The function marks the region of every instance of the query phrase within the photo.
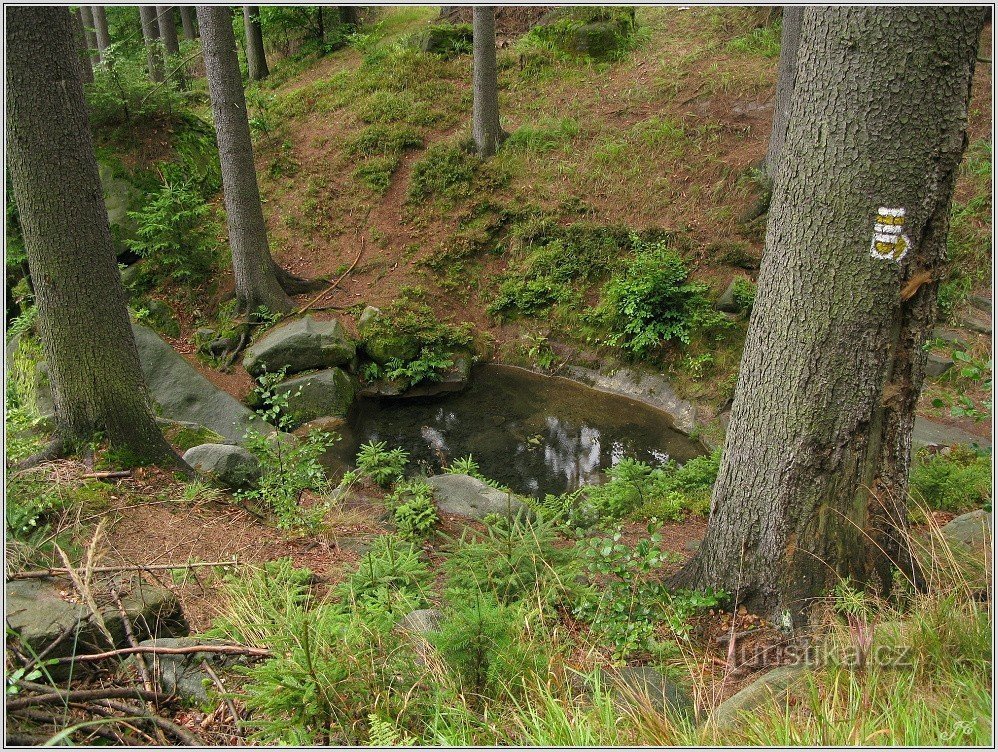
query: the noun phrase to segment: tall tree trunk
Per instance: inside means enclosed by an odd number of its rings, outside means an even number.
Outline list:
[[[316,6],[316,20],[317,28],[316,32],[318,40],[323,44],[326,40],[325,33],[323,6]]]
[[[344,5],[339,7],[339,19],[341,24],[357,28],[360,26],[359,17],[359,6],[354,6]]]
[[[804,11],[804,6],[788,6],[783,9],[780,55],[778,70],[778,79],[775,99],[773,124],[765,162],[765,172],[770,179],[774,179],[779,164],[780,154],[785,140],[790,109],[794,98],[795,83],[797,72],[797,60],[800,37],[801,21]]]
[[[475,6],[473,10],[473,115],[472,132],[477,153],[483,157],[489,157],[495,154],[503,135],[499,121],[495,26],[495,8],[491,6]]]
[[[88,49],[92,54],[92,64],[99,63],[101,59],[98,42],[95,30],[95,23],[91,6],[79,6],[86,45]]]
[[[243,6],[244,25],[246,40],[246,50],[249,78],[255,81],[260,81],[267,77],[269,73],[263,42],[263,38],[258,6]]]
[[[160,35],[166,51],[169,56],[175,56],[179,54],[179,44],[176,26],[172,6],[156,6]]]
[[[165,80],[164,69],[160,39],[160,33],[157,15],[156,6],[140,6],[140,15],[143,37],[147,55],[147,69],[151,80],[155,82],[161,82]]]
[[[91,57],[87,46],[82,17],[81,8],[77,8],[72,12],[71,25],[72,39],[75,45],[75,55],[79,60],[80,71],[79,74],[83,83],[91,83],[94,79]]]
[[[194,40],[197,36],[196,31],[195,11],[193,7],[189,6],[180,6],[180,12],[184,39],[188,41]]]
[[[810,604],[844,576],[886,592],[894,565],[917,580],[904,551],[906,496],[914,411],[924,375],[924,345],[935,317],[937,281],[906,289],[927,273],[936,280],[944,262],[952,189],[965,144],[969,97],[980,35],[989,11],[978,7],[807,7],[802,22],[796,92],[770,211],[765,251],[706,537],[674,584],[723,588],[763,615],[800,624]]]
[[[93,5],[91,9],[94,22],[97,45],[98,49],[102,53],[110,46],[111,42],[106,16],[106,12],[104,6],[100,5]]]
[[[58,436],[68,444],[89,440],[102,431],[113,446],[140,462],[176,459],[155,422],[139,362],[113,248],[76,57],[70,12],[63,6],[15,6],[7,9],[6,48],[17,52],[7,57],[8,158],[38,309],[38,322],[53,391]]]
[[[237,299],[245,312],[251,313],[261,305],[274,312],[288,312],[295,306],[278,281],[275,265],[270,255],[254,163],[246,106],[229,8],[222,6],[197,6],[206,71],[218,142]]]

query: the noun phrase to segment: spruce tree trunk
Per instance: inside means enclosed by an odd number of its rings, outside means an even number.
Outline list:
[[[72,39],[75,45],[75,57],[78,58],[80,69],[79,74],[83,83],[92,83],[94,79],[91,57],[87,46],[82,17],[82,13],[79,7],[72,12],[71,25]]]
[[[91,64],[95,64],[99,63],[101,59],[100,55],[98,41],[95,30],[95,23],[91,6],[79,6],[79,9],[87,48],[92,54]]]
[[[495,30],[495,6],[475,6],[473,10],[473,115],[472,132],[477,153],[482,157],[489,157],[495,154],[502,139],[502,132],[499,121]]]
[[[944,263],[952,191],[966,140],[967,112],[979,38],[989,11],[979,7],[859,7],[805,8],[800,39],[796,93],[770,211],[765,250],[706,536],[696,555],[674,581],[677,585],[724,588],[760,614],[799,624],[806,618],[807,606],[845,575],[885,592],[891,585],[892,559],[909,578],[918,579],[905,554],[906,496],[914,411],[924,375],[925,343],[936,315],[937,281],[905,287],[929,273],[936,280]]]
[[[165,80],[160,38],[160,34],[156,6],[140,6],[140,16],[143,36],[147,57],[147,69],[151,80],[155,82],[161,82]]]
[[[345,5],[339,7],[340,23],[344,25],[356,28],[360,26],[359,19],[358,6],[353,6]]]
[[[267,77],[269,73],[263,42],[262,29],[260,22],[258,6],[243,6],[244,25],[246,40],[246,51],[249,76],[251,80],[260,81]]]
[[[111,43],[106,16],[106,12],[104,6],[99,5],[91,6],[95,29],[96,39],[98,48],[101,53],[109,47]]]
[[[7,8],[7,49],[17,51],[7,57],[8,160],[38,308],[38,323],[53,392],[58,436],[67,444],[88,441],[103,431],[113,447],[126,452],[134,461],[149,462],[176,459],[156,424],[141,371],[114,252],[77,64],[70,12],[65,7],[17,6]]]
[[[795,83],[797,71],[797,57],[800,38],[801,21],[804,11],[804,6],[788,6],[783,9],[780,55],[778,70],[778,77],[774,108],[774,119],[765,162],[765,171],[771,180],[775,178],[781,152],[785,140],[790,108],[794,98]]]
[[[156,6],[160,35],[168,56],[175,56],[179,54],[179,44],[176,26],[172,6]]]
[[[189,6],[180,6],[180,12],[184,39],[188,41],[194,40],[197,36],[196,31],[195,12],[193,7]]]
[[[295,306],[279,283],[269,249],[254,163],[246,106],[229,8],[222,6],[197,6],[203,51],[220,157],[228,227],[237,297],[243,312],[251,313],[262,305],[275,312],[288,312]]]

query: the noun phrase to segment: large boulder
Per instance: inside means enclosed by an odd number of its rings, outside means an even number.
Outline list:
[[[418,38],[419,47],[424,52],[434,53],[449,57],[466,52],[470,52],[473,41],[473,30],[471,24],[460,23],[462,24],[439,24],[432,26],[422,33]]]
[[[793,685],[799,680],[806,671],[806,667],[802,665],[788,665],[771,670],[717,706],[707,719],[707,725],[719,730],[734,728],[740,724],[743,715],[757,710],[769,704],[785,702]]]
[[[100,164],[99,171],[109,223],[116,254],[120,254],[126,250],[130,241],[134,240],[137,234],[137,221],[128,216],[128,212],[138,207],[142,198],[142,191],[130,181],[119,175],[108,164]]]
[[[441,374],[438,380],[427,380],[409,388],[404,380],[377,379],[360,385],[358,394],[363,397],[404,398],[422,398],[463,391],[470,383],[472,356],[463,353],[452,355],[453,365]]]
[[[241,442],[250,429],[269,435],[276,430],[233,397],[212,384],[155,332],[142,324],[132,323],[133,331],[138,349],[141,367],[152,397],[163,416],[173,420],[195,423],[209,428],[229,441]]]
[[[912,449],[928,446],[944,447],[957,444],[978,445],[983,448],[991,447],[992,442],[986,438],[972,434],[960,428],[932,421],[920,416],[916,416],[912,436]]]
[[[276,393],[288,395],[288,414],[295,425],[328,416],[341,417],[346,416],[354,400],[356,389],[353,379],[344,371],[338,368],[331,368],[284,381],[275,388]]]
[[[530,516],[530,509],[514,495],[494,488],[471,476],[458,474],[445,474],[431,477],[426,481],[433,488],[434,498],[439,509],[448,514],[460,515],[480,520],[491,514],[514,516]]]
[[[260,464],[256,457],[243,447],[217,443],[209,443],[193,447],[184,453],[183,458],[195,471],[208,477],[221,486],[234,491],[252,487],[261,475]]]
[[[356,346],[347,336],[341,324],[337,320],[317,321],[310,316],[305,317],[275,328],[247,349],[243,364],[249,373],[256,375],[266,372],[275,373],[286,367],[288,374],[315,369],[322,369],[349,363],[356,353]]]
[[[973,549],[983,548],[990,544],[992,533],[993,520],[992,513],[980,509],[958,516],[941,528],[941,534],[949,541],[958,543]]]
[[[688,690],[666,676],[656,668],[649,666],[628,666],[617,669],[613,676],[618,690],[617,694],[618,702],[626,704],[634,698],[647,699],[653,709],[661,715],[681,716],[692,720],[695,714],[695,704]]]
[[[202,664],[207,663],[217,674],[235,665],[246,665],[250,660],[249,656],[206,651],[192,653],[174,654],[162,653],[156,654],[157,670],[155,676],[161,692],[200,704],[206,703],[210,700],[207,688],[213,684],[212,677]],[[197,639],[189,637],[168,637],[151,639],[140,642],[140,646],[160,648],[186,648],[198,646],[213,646],[229,644],[221,640],[213,639]]]

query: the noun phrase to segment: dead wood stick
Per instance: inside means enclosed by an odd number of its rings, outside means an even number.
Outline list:
[[[272,652],[263,648],[246,647],[235,645],[201,645],[171,648],[140,645],[136,647],[122,648],[101,653],[72,656],[57,659],[57,663],[80,662],[90,662],[134,654],[157,654],[176,655],[200,653],[213,653],[237,655],[245,655],[257,657],[270,657]]]
[[[83,474],[81,477],[85,478],[104,479],[123,478],[132,476],[132,471],[128,470],[123,471],[100,471]]]
[[[207,660],[202,660],[201,664],[202,668],[206,671],[219,691],[220,695],[228,710],[233,721],[236,731],[239,731],[240,718],[231,699],[227,696],[224,684],[210,665]]]
[[[105,699],[94,703],[95,708],[103,706],[116,711],[153,724],[160,730],[168,732],[187,746],[201,747],[204,743],[187,729],[154,713],[150,713],[141,708]]]
[[[118,609],[129,644],[134,648],[138,648],[139,644],[135,636],[130,618],[121,600],[119,590],[111,589],[111,595]],[[149,674],[148,667],[142,654],[137,654],[136,659],[144,689],[149,692],[155,692],[155,688]],[[157,735],[161,744],[166,745],[166,738],[162,729],[157,727]],[[145,706],[149,713],[154,714],[156,706],[150,703]]]
[[[89,571],[93,573],[113,573],[131,571],[142,571],[182,569],[211,566],[227,566],[238,565],[238,559],[234,559],[226,561],[178,563],[170,564],[142,565],[129,565],[94,567]],[[42,578],[52,576],[56,574],[69,574],[71,570],[64,567],[52,567],[47,569],[11,573],[6,576],[7,581],[22,579]]]
[[[19,709],[37,705],[54,704],[63,704],[75,701],[88,701],[112,698],[136,698],[154,701],[164,700],[168,696],[158,693],[151,693],[136,687],[126,688],[116,687],[95,689],[64,691],[60,691],[53,688],[26,682],[21,682],[22,686],[33,688],[42,687],[48,692],[30,697],[21,697],[6,701],[6,712],[12,712]]]
[[[356,267],[364,253],[366,242],[366,236],[361,236],[361,248],[353,262],[347,270],[323,291],[303,307],[297,310],[293,315],[298,315],[309,309],[316,303],[324,297],[330,292]]]

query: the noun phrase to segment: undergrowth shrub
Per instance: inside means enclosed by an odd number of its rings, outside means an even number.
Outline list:
[[[172,83],[158,84],[150,80],[146,67],[145,52],[138,49],[132,50],[119,43],[113,43],[101,53],[104,64],[94,67],[94,81],[84,86],[89,112],[90,125],[95,129],[126,125],[134,129],[154,120],[167,121],[184,108],[184,95],[178,92]]]
[[[420,552],[414,543],[393,535],[384,535],[376,539],[371,549],[362,557],[355,570],[334,592],[343,605],[369,617],[375,617],[393,625],[394,621],[413,610],[425,607],[430,589],[430,573],[428,567],[420,558]]]
[[[977,452],[968,447],[956,445],[947,454],[920,451],[912,464],[910,479],[911,493],[916,502],[924,504],[930,509],[955,513],[959,513],[990,505],[993,493],[992,480],[992,459],[990,453]]]
[[[422,537],[427,535],[435,526],[438,521],[437,509],[433,499],[433,489],[421,478],[398,481],[390,494],[385,497],[385,501],[392,515],[398,534],[405,538]]]
[[[492,163],[484,161],[461,146],[448,144],[435,144],[426,150],[424,156],[413,164],[408,195],[408,200],[414,203],[427,199],[437,199],[452,203],[471,196],[478,192],[501,188],[508,180],[508,176]]]
[[[362,444],[356,458],[357,473],[359,477],[368,478],[381,487],[386,488],[393,483],[402,479],[408,460],[408,453],[400,448],[389,450],[385,441],[377,442],[373,441]]]
[[[695,332],[719,327],[726,323],[723,315],[715,311],[707,294],[709,288],[703,283],[691,282],[685,261],[664,240],[645,242],[636,237],[632,239],[635,249],[635,257],[603,287],[600,305],[593,316],[609,333],[605,339],[607,344],[618,346],[634,357],[646,357],[665,343],[675,339],[687,345]]]

